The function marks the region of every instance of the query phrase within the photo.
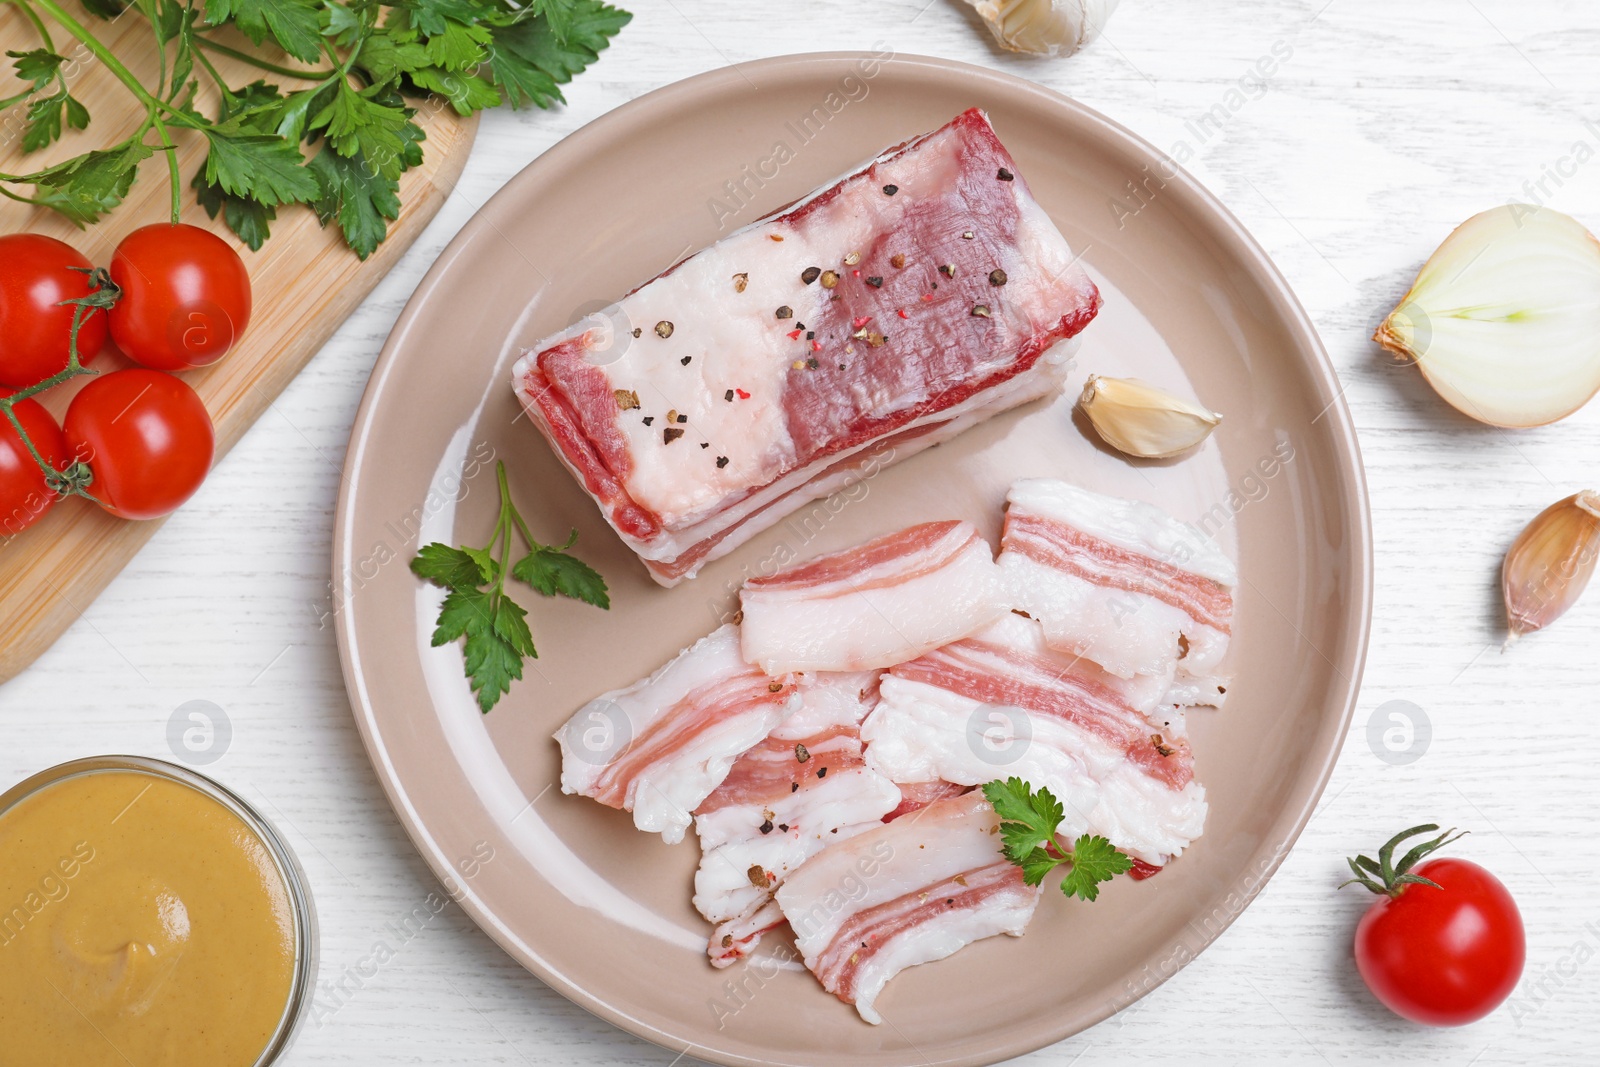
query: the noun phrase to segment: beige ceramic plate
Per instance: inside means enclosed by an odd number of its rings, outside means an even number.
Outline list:
[[[1284,281],[1239,224],[1189,177],[1166,170],[1155,149],[1099,115],[1026,81],[938,59],[831,54],[778,58],[692,78],[617,109],[557,145],[510,182],[459,234],[420,285],[381,354],[354,429],[335,539],[340,644],[357,721],[383,784],[419,850],[479,924],[520,962],[566,996],[636,1035],[727,1064],[987,1064],[1029,1051],[1091,1025],[1153,988],[1219,935],[1271,875],[1308,817],[1331,769],[1354,702],[1368,632],[1369,530],[1356,441],[1323,348]],[[901,975],[878,1002],[887,1023],[871,1028],[799,970],[761,962],[717,973],[703,958],[705,928],[689,905],[695,843],[669,847],[632,829],[628,816],[560,793],[553,731],[583,700],[642,675],[715,625],[741,575],[771,559],[831,550],[915,521],[960,516],[996,536],[1006,484],[1033,475],[1059,475],[1098,489],[1156,501],[1213,532],[1241,558],[1233,696],[1226,712],[1192,715],[1197,767],[1212,806],[1205,837],[1165,873],[1140,884],[1121,879],[1091,905],[1047,895],[1025,939],[998,938]],[[1102,284],[1106,310],[1088,332],[1068,394],[1006,415],[886,471],[846,496],[807,509],[670,592],[652,584],[516,407],[506,373],[518,349],[584,315],[719,236],[974,104],[986,108],[1033,190]],[[438,595],[406,570],[419,541],[485,542],[494,517],[493,458],[508,460],[513,490],[538,535],[554,541],[579,528],[578,551],[611,581],[612,611],[525,595],[542,657],[489,717],[474,710],[456,648],[427,644]],[[1086,373],[1138,375],[1193,394],[1227,416],[1211,443],[1184,462],[1132,465],[1091,445],[1071,409]]]

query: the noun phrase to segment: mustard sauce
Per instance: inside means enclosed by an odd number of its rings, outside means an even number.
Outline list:
[[[0,1036],[0,1065],[70,1064],[76,1067],[252,1067],[280,1027],[293,987],[296,962],[296,930],[289,890],[269,848],[241,816],[195,787],[142,771],[111,769],[77,774],[45,786],[0,815]]]

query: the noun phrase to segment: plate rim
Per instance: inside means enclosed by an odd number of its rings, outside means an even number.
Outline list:
[[[1340,757],[1361,692],[1372,627],[1374,564],[1370,505],[1360,444],[1342,384],[1318,330],[1280,269],[1237,216],[1197,178],[1145,138],[1086,104],[1020,75],[962,61],[900,51],[822,50],[771,56],[719,67],[662,85],[597,116],[541,152],[474,211],[416,284],[374,362],[352,425],[345,461],[335,512],[331,565],[339,619],[335,634],[342,678],[365,753],[394,813],[417,852],[442,884],[454,882],[452,862],[438,847],[387,759],[384,740],[361,673],[352,597],[345,595],[351,559],[345,549],[347,532],[354,520],[360,457],[376,415],[383,384],[396,367],[402,343],[458,257],[492,228],[495,211],[516,199],[521,187],[565,166],[564,159],[640,113],[677,106],[677,98],[748,85],[750,75],[802,66],[849,65],[870,61],[992,83],[1009,92],[1031,94],[1048,106],[1068,110],[1129,154],[1165,164],[1174,173],[1166,182],[1181,186],[1230,239],[1228,247],[1257,284],[1275,296],[1275,309],[1313,357],[1304,364],[1323,400],[1342,493],[1354,520],[1347,529],[1352,543],[1342,553],[1355,569],[1350,582],[1354,656],[1340,696],[1339,726],[1315,770],[1313,789],[1280,832],[1278,819],[1251,857],[1265,857],[1266,865],[1233,890],[1241,895],[1238,907],[1179,962],[1127,999],[1107,1000],[1080,1025],[1044,1026],[1020,1042],[996,1046],[993,1053],[938,1061],[949,1067],[980,1067],[1044,1048],[1090,1029],[1152,993],[1209,948],[1240,917],[1278,871],[1316,811]],[[732,1067],[766,1067],[773,1061],[712,1049],[634,1017],[625,1007],[590,992],[532,949],[516,945],[498,917],[469,892],[455,898],[458,905],[497,946],[538,980],[583,1009],[642,1040]]]

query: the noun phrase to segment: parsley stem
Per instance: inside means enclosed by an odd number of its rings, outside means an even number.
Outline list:
[[[51,53],[55,53],[55,46],[45,23],[26,0],[9,0],[23,12],[26,17],[35,27],[46,49]]]
[[[165,124],[152,110],[150,118],[154,127],[163,145],[169,171],[171,198],[170,203],[171,221],[172,225],[179,225],[181,218],[181,176],[175,146]]]
[[[262,60],[247,53],[209,39],[196,32],[194,42],[203,48],[249,64],[267,72],[300,80],[319,81],[332,76],[338,72],[334,70],[299,70]],[[215,78],[217,73],[206,63]]]
[[[91,31],[67,12],[54,0],[33,0],[72,36],[80,42],[149,109],[173,110],[157,97],[153,96],[112,52],[101,43]]]

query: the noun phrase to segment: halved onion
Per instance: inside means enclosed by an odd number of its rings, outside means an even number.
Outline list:
[[[1408,294],[1375,332],[1374,340],[1397,355],[1415,361],[1432,387],[1449,403],[1472,418],[1501,427],[1530,427],[1556,421],[1581,408],[1600,388],[1600,243],[1575,219],[1551,209],[1513,203],[1477,214],[1458,227],[1426,262]]]

